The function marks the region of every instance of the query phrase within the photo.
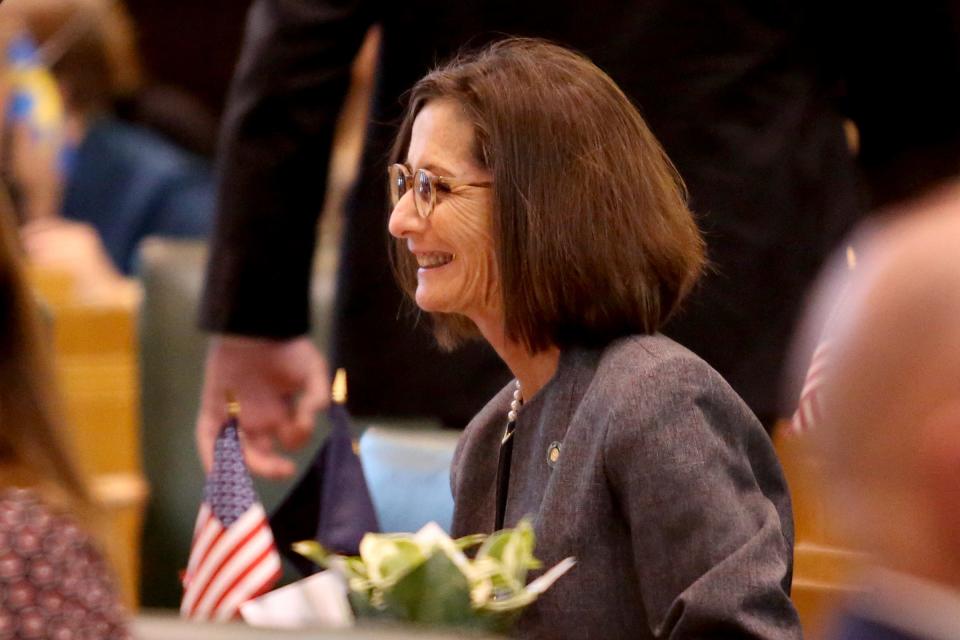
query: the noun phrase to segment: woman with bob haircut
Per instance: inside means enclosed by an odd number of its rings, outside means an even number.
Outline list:
[[[704,262],[704,244],[687,205],[682,181],[636,109],[607,75],[581,55],[538,40],[508,39],[434,70],[415,85],[395,145],[389,179],[394,208],[389,221],[396,274],[419,308],[431,314],[439,343],[447,349],[478,335],[490,343],[516,377],[468,425],[456,452],[452,475],[455,535],[490,532],[532,515],[537,539],[536,554],[547,567],[573,555],[578,564],[522,614],[516,630],[521,637],[670,638],[716,637],[799,638],[799,621],[789,598],[793,536],[790,501],[784,479],[766,432],[739,397],[704,361],[658,332],[696,282]]]

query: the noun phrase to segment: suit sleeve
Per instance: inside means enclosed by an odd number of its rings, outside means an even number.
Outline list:
[[[363,0],[255,0],[248,16],[245,40],[226,107],[219,151],[217,210],[200,316],[201,327],[209,331],[278,338],[298,336],[309,330],[309,288],[317,222],[323,203],[331,145],[337,118],[349,85],[351,64],[373,19],[370,2]]]
[[[792,562],[792,524],[785,482],[765,432],[743,403],[716,373],[699,360],[685,363],[666,363],[636,387],[645,390],[619,402],[609,421],[604,445],[605,469],[619,506],[628,521],[643,606],[653,634],[659,638],[800,638],[800,625],[789,596]]]

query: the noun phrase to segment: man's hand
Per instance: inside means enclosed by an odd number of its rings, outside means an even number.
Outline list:
[[[275,451],[275,441],[287,450],[302,447],[312,432],[316,412],[329,406],[330,381],[325,361],[307,336],[286,340],[274,340],[233,336],[214,336],[210,341],[206,362],[204,383],[196,434],[199,453],[205,468],[211,469],[215,439],[226,418],[226,393],[232,393],[240,405],[240,424],[247,465],[254,474],[276,479],[290,477],[296,470],[293,462]]]

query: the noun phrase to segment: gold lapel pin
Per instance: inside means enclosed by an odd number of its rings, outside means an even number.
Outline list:
[[[547,463],[552,468],[554,467],[560,458],[561,450],[561,442],[555,441],[550,444],[547,450]]]

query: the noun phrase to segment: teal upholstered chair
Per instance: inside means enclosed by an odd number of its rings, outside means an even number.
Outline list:
[[[178,572],[186,566],[194,523],[202,496],[204,477],[195,449],[194,426],[199,403],[206,338],[196,327],[197,310],[206,256],[205,244],[199,242],[149,238],[140,249],[138,271],[145,289],[139,331],[142,384],[142,440],[144,467],[151,491],[144,524],[141,559],[141,602],[144,607],[178,607],[181,594]],[[289,483],[258,482],[258,490],[265,507],[270,510],[286,492]],[[319,277],[314,296],[326,302],[332,297],[328,280]],[[322,315],[317,322],[317,339],[323,345],[328,324]],[[314,440],[318,442],[326,433],[326,422],[321,418]],[[304,464],[313,448],[308,446],[297,456],[299,464]]]

